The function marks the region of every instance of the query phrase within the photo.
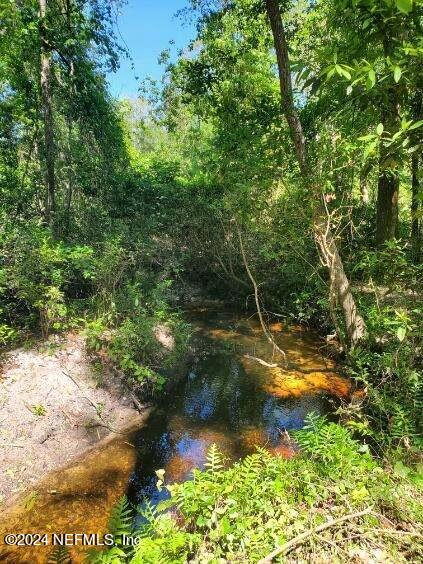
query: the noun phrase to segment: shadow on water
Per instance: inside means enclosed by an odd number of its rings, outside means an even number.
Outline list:
[[[276,454],[287,457],[293,456],[295,449],[286,432],[302,428],[306,415],[312,412],[323,414],[333,410],[333,398],[349,395],[350,383],[336,374],[335,366],[320,354],[316,337],[298,328],[288,331],[279,324],[274,325],[278,343],[287,353],[290,360],[288,367],[266,366],[251,357],[259,358],[271,365],[283,360],[273,355],[272,347],[263,337],[260,328],[254,320],[225,315],[200,312],[190,317],[197,328],[195,361],[185,379],[164,406],[158,408],[151,416],[146,425],[136,436],[137,462],[128,487],[128,498],[142,509],[147,499],[154,505],[168,496],[166,490],[157,491],[155,470],[164,469],[167,483],[189,479],[193,468],[203,468],[209,447],[214,443],[232,461],[254,451],[257,445],[267,448]]]

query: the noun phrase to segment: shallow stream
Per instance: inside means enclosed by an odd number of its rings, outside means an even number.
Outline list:
[[[288,457],[294,454],[293,444],[289,439],[289,431],[302,428],[306,415],[312,412],[321,414],[333,411],[333,399],[348,395],[350,383],[337,374],[333,363],[322,355],[319,349],[321,344],[315,336],[299,327],[287,329],[279,323],[273,323],[272,329],[278,343],[286,353],[288,366],[284,369],[283,357],[273,355],[273,346],[268,343],[255,319],[238,316],[232,313],[213,313],[207,311],[191,313],[191,320],[196,328],[194,359],[185,379],[163,406],[159,406],[151,415],[145,427],[134,437],[137,453],[137,462],[129,482],[128,494],[131,500],[139,504],[146,498],[155,503],[166,495],[166,490],[157,491],[155,469],[165,469],[167,482],[188,480],[192,468],[203,468],[208,449],[214,442],[230,459],[235,460],[255,450],[256,445],[266,447],[276,454]]]
[[[209,448],[214,442],[230,459],[235,460],[253,451],[258,444],[280,456],[289,457],[295,455],[295,448],[289,438],[289,431],[301,428],[308,413],[313,412],[321,414],[333,411],[333,404],[350,393],[350,382],[337,374],[334,363],[324,356],[321,341],[313,334],[299,327],[288,327],[276,322],[270,327],[278,344],[286,352],[288,364],[283,367],[283,357],[274,355],[272,345],[266,340],[255,317],[250,318],[232,313],[199,310],[186,315],[195,328],[193,359],[185,377],[161,405],[152,410],[144,425],[114,439],[104,446],[100,446],[68,468],[51,474],[37,488],[35,498],[27,501],[27,509],[17,508],[8,516],[7,528],[16,532],[70,532],[103,533],[107,531],[107,523],[111,508],[124,492],[132,502],[140,505],[147,499],[156,504],[167,493],[157,490],[155,469],[165,469],[166,482],[187,480],[193,467],[202,468]],[[11,562],[46,562],[51,547],[23,548],[5,551],[2,546],[0,560]],[[83,562],[83,548],[72,549],[73,562]]]

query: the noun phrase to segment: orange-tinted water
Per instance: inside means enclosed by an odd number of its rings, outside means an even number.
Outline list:
[[[50,474],[40,484],[27,494],[21,503],[8,512],[3,513],[0,526],[0,561],[9,563],[46,563],[53,549],[52,533],[78,533],[85,532],[102,534],[106,532],[111,508],[126,491],[128,479],[136,460],[135,448],[130,442],[131,437],[122,436],[113,440],[91,452],[79,461],[67,468]],[[3,540],[6,533],[38,533],[47,535],[48,544],[34,547],[16,546],[5,546]],[[82,546],[70,547],[73,563],[83,562],[87,547]]]
[[[203,467],[208,449],[214,442],[229,459],[234,460],[254,450],[257,445],[264,446],[279,456],[289,458],[295,454],[295,448],[289,438],[289,430],[301,428],[306,415],[311,412],[324,413],[331,410],[330,397],[346,397],[350,392],[350,382],[337,374],[335,364],[321,354],[319,341],[311,334],[299,328],[288,328],[278,322],[271,327],[278,344],[287,353],[288,367],[284,367],[281,356],[276,356],[255,320],[223,313],[197,312],[191,319],[197,330],[195,338],[195,358],[184,382],[153,411],[145,425],[127,436],[121,436],[92,452],[70,468],[50,475],[35,490],[37,495],[26,501],[32,506],[28,511],[17,508],[3,517],[0,532],[105,533],[111,508],[123,493],[127,493],[132,502],[141,506],[147,497],[154,503],[162,499],[167,491],[157,491],[155,470],[164,468],[167,482],[187,480],[194,467]],[[52,547],[6,549],[0,543],[0,560],[7,562],[45,563]],[[73,562],[82,562],[86,547],[71,548]],[[251,357],[279,366],[266,366]]]

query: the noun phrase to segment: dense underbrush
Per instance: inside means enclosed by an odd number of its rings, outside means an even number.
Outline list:
[[[37,337],[48,338],[53,333],[75,330],[85,332],[88,351],[94,353],[103,350],[135,389],[146,389],[150,392],[161,390],[171,370],[186,354],[190,332],[188,324],[184,323],[176,310],[170,307],[168,296],[172,281],[143,263],[137,245],[129,245],[119,237],[110,236],[96,245],[77,245],[54,239],[49,229],[35,222],[15,225],[5,222],[0,231],[1,262],[0,267],[0,347],[6,349]],[[168,335],[168,343],[160,343],[160,332]]]
[[[182,484],[164,484],[163,471],[158,470],[158,488],[168,488],[170,499],[146,510],[147,523],[134,531],[133,510],[124,498],[115,509],[110,520],[110,531],[115,535],[116,545],[112,549],[92,555],[90,562],[177,563],[259,562],[276,549],[274,560],[328,562],[351,561],[406,562],[417,561],[422,548],[423,515],[422,510],[422,466],[412,462],[407,466],[398,461],[393,467],[384,461],[373,458],[366,443],[354,440],[347,428],[310,416],[304,430],[295,433],[295,439],[301,448],[301,454],[288,460],[272,456],[264,448],[229,467],[215,446],[210,449],[205,471],[194,470],[192,479]],[[138,547],[124,547],[121,542],[121,534],[139,536]]]

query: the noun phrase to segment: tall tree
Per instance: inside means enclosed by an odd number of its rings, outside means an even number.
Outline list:
[[[381,142],[379,156],[379,174],[377,190],[376,225],[376,244],[381,245],[385,242],[398,236],[398,210],[399,188],[399,180],[398,171],[394,168],[389,166],[391,151]],[[399,108],[396,98],[396,90],[395,88],[386,93],[389,101],[382,109],[381,120],[384,130],[392,136],[397,130],[400,122],[399,115]]]
[[[304,184],[309,187],[311,196],[314,200],[313,229],[316,241],[329,272],[331,284],[331,300],[333,304],[336,299],[343,312],[345,327],[349,343],[353,346],[363,339],[366,329],[364,321],[358,311],[343,265],[324,205],[323,196],[313,174],[307,151],[307,145],[302,124],[295,106],[293,92],[287,40],[279,6],[278,0],[265,0],[265,4],[272,31],[277,60],[283,112],[288,123],[295,148],[296,156]]]
[[[56,183],[55,168],[54,129],[51,82],[51,48],[48,40],[47,27],[47,15],[48,5],[47,0],[39,0],[39,26],[40,48],[40,79],[41,101],[41,109],[43,117],[44,127],[45,174],[45,208],[44,213],[46,222],[51,224],[54,216],[55,208]]]
[[[421,198],[420,173],[420,168],[421,152],[417,151],[412,151],[411,160],[411,242],[413,258],[417,264],[421,257]],[[421,88],[417,88],[413,104],[413,116],[416,121],[420,119],[422,112],[423,96],[422,98]],[[412,137],[412,141],[416,148],[421,146],[421,137],[420,130],[417,128]]]
[[[390,164],[392,160],[391,150],[382,141],[379,152],[379,174],[377,192],[376,225],[376,244],[381,245],[385,242],[398,236],[398,213],[399,183],[398,168]],[[392,83],[389,88],[382,89],[380,122],[384,131],[392,137],[399,130],[400,118],[400,103],[397,83]],[[391,32],[389,21],[376,12],[376,16],[373,17],[378,34],[382,38],[383,60],[385,64],[394,58],[396,39]]]

